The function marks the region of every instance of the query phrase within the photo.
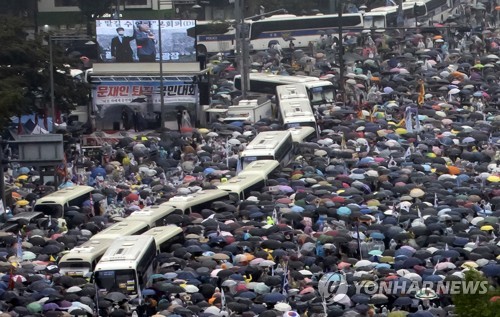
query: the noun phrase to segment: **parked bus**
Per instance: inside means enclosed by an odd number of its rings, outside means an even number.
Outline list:
[[[310,141],[312,139],[317,136],[317,132],[314,128],[307,126],[300,126],[302,127],[291,128],[287,130],[291,132],[293,142],[297,144]]]
[[[266,179],[262,175],[249,173],[247,174],[240,174],[217,186],[218,189],[226,191],[229,193],[237,195],[239,199],[244,200],[246,199],[250,191],[255,190],[261,191],[260,190],[265,184]]]
[[[196,50],[198,54],[216,53],[223,52],[227,52],[235,48],[235,29],[230,27],[232,21],[223,22],[215,21],[196,21],[196,27],[188,30],[188,35],[196,38]]]
[[[289,42],[292,37],[296,48],[304,47],[308,47],[310,42],[314,42],[319,40],[320,32],[324,32],[328,30],[333,30],[333,34],[337,32],[339,26],[342,25],[345,31],[356,30],[362,29],[364,25],[362,13],[345,14],[341,17],[335,14],[307,16],[283,15],[275,15],[268,18],[256,21],[250,24],[249,33],[250,44],[254,50],[265,50],[277,42],[283,47],[288,47]]]
[[[110,239],[93,239],[83,243],[83,244],[72,249],[62,256],[59,261],[58,266],[62,275],[85,277],[88,273],[93,272],[95,267],[106,250],[110,247],[114,240]]]
[[[264,73],[249,73],[249,87],[251,92],[275,95],[277,87],[281,85],[298,84],[304,85],[306,89],[306,93],[312,106],[327,104],[332,103],[335,97],[335,89],[332,82],[325,80],[320,80],[319,78],[311,76],[304,76],[296,75],[292,76],[280,75],[276,75]],[[241,82],[241,75],[236,75],[234,78],[234,84],[235,88],[241,90],[242,85]]]
[[[274,172],[280,168],[280,162],[273,160],[258,160],[260,161],[255,161],[248,164],[238,175],[249,175],[256,174],[267,180]]]
[[[25,225],[32,224],[40,224],[41,219],[47,220],[42,212],[21,212],[14,215],[10,218],[5,221],[0,227],[0,231],[9,232],[17,234]]]
[[[149,235],[137,235],[135,236],[124,236],[117,238],[106,251],[96,266],[94,274],[94,281],[99,295],[104,296],[111,292],[120,292],[126,295],[130,300],[137,297],[142,298],[142,290],[147,287],[150,280],[150,276],[155,273],[157,263],[156,261],[157,249],[154,237]]]
[[[101,239],[108,240],[108,239],[113,240],[120,237],[127,235],[139,235],[145,232],[150,229],[149,225],[143,221],[123,221],[114,224],[98,233],[90,238],[90,240],[97,240]]]
[[[55,218],[63,218],[64,216],[65,208],[72,206],[76,206],[81,207],[85,201],[90,199],[91,192],[95,189],[89,186],[80,186],[80,185],[62,189],[38,199],[34,207],[34,211],[41,212],[48,216]]]
[[[279,101],[280,117],[285,128],[288,129],[303,126],[308,126],[317,129],[317,123],[309,99],[304,94],[305,88],[299,84],[297,85],[285,85],[277,87],[277,98]]]
[[[292,159],[293,143],[290,131],[266,131],[258,134],[246,147],[240,156],[242,167],[245,168],[250,162],[261,160],[275,160],[279,162],[281,166],[287,166]]]
[[[171,252],[170,247],[175,243],[182,241],[183,235],[183,229],[175,225],[169,225],[167,226],[162,226],[154,227],[141,235],[152,236],[155,240],[156,246],[158,252]]]
[[[133,212],[127,217],[124,220],[120,221],[125,223],[132,222],[143,222],[147,224],[151,228],[159,226],[164,226],[166,223],[166,218],[176,210],[170,206],[159,206],[148,206],[142,209]]]
[[[382,29],[389,27],[398,27],[398,18],[400,10],[399,6],[386,6],[375,8],[364,14],[364,25],[365,29],[371,28]],[[415,17],[418,19],[427,15],[427,9],[425,3],[421,2],[405,2],[402,4],[403,16],[403,26],[412,27],[415,25]]]
[[[222,190],[216,189],[210,189],[196,192],[188,195],[182,196],[175,196],[169,199],[171,200],[161,204],[160,206],[169,206],[174,208],[176,213],[180,213],[187,214],[200,211],[206,208],[210,208],[212,203],[226,198],[228,197],[228,193]]]

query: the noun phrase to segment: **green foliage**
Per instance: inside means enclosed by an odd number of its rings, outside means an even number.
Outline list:
[[[483,295],[478,292],[475,294],[457,294],[452,296],[453,302],[456,307],[456,312],[459,317],[469,317],[473,316],[490,317],[498,317],[500,310],[500,301],[492,302],[491,298],[495,296],[500,296],[500,288],[495,290],[491,290]],[[475,282],[488,281],[479,271],[474,270],[470,270],[465,273],[465,282]]]
[[[203,30],[200,34],[206,35],[213,34],[223,34],[227,32],[228,32],[228,28],[230,27],[230,23],[225,22],[221,21],[216,21],[218,22],[211,23],[203,26]]]
[[[0,15],[0,24],[4,25],[0,30],[0,114],[0,130],[8,124],[11,117],[30,113],[41,112],[50,105],[50,85],[49,50],[48,45],[44,45],[42,39],[38,38],[34,40],[26,39],[26,35],[23,30],[23,22],[15,18]],[[79,61],[70,60],[64,57],[63,51],[55,45],[53,59],[55,68],[54,75],[55,105],[64,112],[73,109],[75,105],[88,103],[88,87],[82,83],[75,82],[70,76],[60,70],[69,70],[64,64],[74,64]]]

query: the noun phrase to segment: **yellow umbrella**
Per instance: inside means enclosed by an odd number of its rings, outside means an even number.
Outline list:
[[[408,133],[406,129],[404,128],[398,128],[395,130],[396,134],[401,135],[407,134]]]
[[[21,175],[17,177],[18,182],[19,181],[22,180],[27,180],[28,179],[28,175]]]
[[[21,207],[23,207],[29,204],[29,201],[25,200],[19,200],[18,202],[17,200],[17,205]]]
[[[500,177],[495,175],[492,175],[490,176],[486,179],[490,182],[495,183],[500,182]]]
[[[493,226],[489,225],[485,225],[481,227],[480,230],[485,231],[490,231],[494,230]]]
[[[198,129],[198,132],[202,134],[206,134],[210,131],[209,130],[205,128],[202,128]]]

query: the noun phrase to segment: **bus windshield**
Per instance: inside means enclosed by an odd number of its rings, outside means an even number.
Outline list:
[[[335,91],[333,86],[321,86],[319,87],[314,87],[309,90],[310,92],[310,98],[311,104],[315,105],[324,103],[324,102],[329,100],[332,101],[334,100],[334,95]]]
[[[50,216],[54,218],[61,218],[63,215],[63,209],[61,205],[59,204],[43,204],[38,205],[34,205],[34,211],[39,212],[41,212],[48,216]]]
[[[133,295],[137,294],[135,270],[129,269],[122,270],[111,270],[99,271],[95,273],[95,282],[99,290],[99,291],[114,292],[120,292],[129,295]]]

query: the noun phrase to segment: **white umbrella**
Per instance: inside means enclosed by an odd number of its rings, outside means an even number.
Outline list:
[[[448,94],[453,95],[458,94],[460,91],[460,89],[456,88],[451,89],[448,93]]]

